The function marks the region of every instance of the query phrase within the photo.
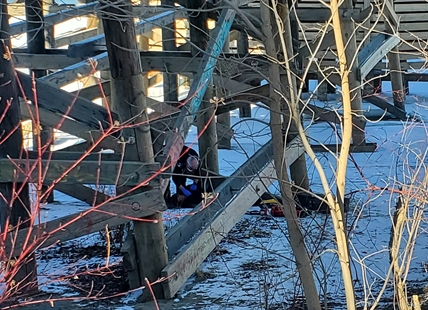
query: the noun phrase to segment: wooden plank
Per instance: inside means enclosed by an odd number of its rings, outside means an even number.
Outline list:
[[[314,51],[320,51],[325,50],[335,44],[334,34],[333,30],[327,31],[329,32],[317,37],[312,43],[310,38],[307,38],[309,44],[304,43],[299,51],[299,55],[305,60],[306,58],[311,56]],[[364,20],[372,13],[372,9],[371,7],[361,11],[358,19]],[[308,62],[306,60],[304,63]]]
[[[154,16],[146,18],[140,22],[136,23],[136,35],[140,35],[151,31],[157,27],[163,27],[168,25],[172,23],[177,19],[186,17],[187,13],[183,10],[177,10],[171,11],[172,10],[160,13]],[[106,42],[104,34],[100,34],[91,38],[78,42],[69,45],[67,55],[70,57],[91,57],[99,53],[101,47],[105,46]]]
[[[272,160],[273,156],[273,150],[271,140],[270,140],[235,171],[232,175],[227,178],[214,190],[218,195],[217,199],[213,203],[206,207],[199,205],[194,208],[191,212],[168,231],[166,239],[167,240],[168,254],[170,259],[199,231],[207,224],[220,209],[232,199],[236,192],[244,186],[248,181],[248,177],[254,175],[268,162]]]
[[[58,129],[85,140],[92,145],[95,144],[99,147],[106,149],[110,149],[118,153],[123,152],[123,146],[118,141],[118,139],[111,135],[107,135],[100,131],[70,118],[67,118],[60,114],[40,108],[36,112],[36,108],[34,105],[30,105],[21,100],[20,102],[21,112],[23,120],[32,119],[36,113],[39,113],[40,118],[45,125],[54,128]]]
[[[2,168],[0,172],[0,180],[3,182],[36,182],[42,178],[45,184],[50,184],[54,182],[61,182],[69,184],[83,184],[117,185],[119,186],[128,185],[133,186],[148,182],[154,186],[159,183],[159,171],[160,167],[159,163],[120,162],[114,161],[84,160],[80,162],[75,162],[68,160],[47,160],[43,159],[39,160],[27,159],[0,159],[0,164]],[[40,164],[42,167],[42,175],[40,175],[38,169]]]
[[[383,34],[379,34],[379,35],[358,53],[358,57],[360,77],[361,83],[365,78],[375,66],[377,64],[396,46],[400,43],[401,39],[397,36],[387,36]],[[366,56],[365,54],[369,52],[371,53]]]
[[[100,230],[104,230],[106,226],[112,227],[129,222],[133,219],[150,215],[165,210],[165,205],[161,191],[158,189],[154,189],[142,193],[106,203],[102,205],[90,208],[88,211],[83,211],[48,222],[33,226],[33,227],[20,230],[17,235],[14,231],[8,233],[5,245],[7,255],[19,255],[23,250],[32,252],[40,248],[47,247],[58,242],[63,242],[89,234]],[[144,206],[141,205],[141,201],[145,201]]]
[[[272,158],[264,164],[256,175],[248,176],[246,183],[227,205],[219,210],[207,225],[195,235],[191,242],[184,246],[181,251],[162,272],[162,276],[166,277],[168,280],[163,283],[166,298],[172,298],[185,282],[196,270],[199,266],[212,251],[242,217],[245,213],[260,196],[261,193],[275,181],[276,177],[276,173]],[[297,159],[304,151],[298,139],[288,145],[285,151],[286,165],[287,167]]]
[[[157,52],[149,51],[140,53],[141,56],[143,72],[157,71],[166,72],[173,74],[180,73],[196,73],[202,61],[201,57],[192,57],[190,52],[167,51]],[[267,72],[269,64],[269,60],[264,55],[245,55],[241,56],[231,53],[222,53],[216,64],[218,71],[227,76],[234,76],[248,72]]]
[[[45,22],[45,27],[51,26],[61,22],[64,22],[80,16],[87,15],[95,12],[99,2],[93,2],[86,5],[78,6],[74,8],[69,9],[67,5],[66,9],[55,13],[44,15]],[[18,35],[22,34],[26,32],[26,22],[25,20],[17,22],[10,25],[10,35],[15,36],[13,35]]]
[[[90,101],[73,95],[65,91],[56,88],[47,83],[40,80],[36,80],[37,99],[38,107],[46,110],[73,118],[93,129],[100,130],[100,125],[104,128],[110,128],[109,120],[111,115],[113,121],[118,120],[118,119],[115,113],[111,111],[110,115],[105,108],[94,104]],[[33,102],[35,102],[33,87],[33,82],[31,77],[21,72],[17,71],[18,76],[26,97]]]
[[[63,34],[59,37],[55,37],[54,42],[56,43],[54,43],[56,47],[62,47],[80,41],[85,40],[98,34],[98,30],[97,28],[93,28],[91,29],[87,29],[75,31]]]
[[[96,161],[100,160],[105,161],[118,161],[118,162],[122,160],[122,155],[115,153],[106,153],[102,152],[98,153],[91,153],[87,154],[83,152],[75,152],[63,151],[53,151],[52,152],[46,151],[41,154],[41,159],[61,160],[68,161],[72,161],[74,162],[82,160]],[[27,159],[39,159],[40,157],[37,151],[28,150],[23,154],[23,158]]]
[[[339,144],[326,144],[324,145],[311,145],[312,150],[315,152],[320,153],[329,152],[333,152],[336,154],[340,153],[341,145]],[[367,143],[364,145],[350,145],[350,153],[371,153],[375,152],[377,148],[377,144],[375,143]]]
[[[90,60],[85,60],[75,63],[56,72],[48,75],[40,79],[42,81],[58,87],[58,88],[66,85],[74,81],[79,77],[89,76],[94,74],[98,71],[103,71],[109,69],[109,64],[107,52],[105,52],[90,58]]]
[[[371,96],[364,96],[363,99],[383,110],[395,116],[399,119],[404,121],[408,121],[409,116],[405,111],[391,104],[386,100],[378,96],[374,95],[369,95]]]
[[[110,81],[100,81],[98,84],[83,88],[72,92],[73,95],[79,96],[88,100],[94,100],[98,98],[101,98],[103,93],[108,98],[111,94]]]
[[[190,88],[189,93],[186,99],[186,104],[183,106],[172,131],[168,133],[164,150],[162,155],[171,165],[172,170],[179,157],[190,127],[194,121],[195,114],[199,109],[201,102],[212,76],[218,57],[222,52],[223,46],[228,37],[236,12],[231,9],[223,9],[210,38],[207,49],[202,58],[202,62],[198,71]],[[165,191],[168,184],[168,180],[162,180],[162,190]]]
[[[65,55],[57,54],[59,55],[45,54],[40,54],[18,53],[13,53],[12,56],[14,63],[15,67],[18,68],[39,69],[58,70],[73,65],[83,60],[80,58],[71,58]]]
[[[56,55],[52,57],[55,61],[49,64],[45,62],[41,62],[37,65],[32,63],[32,59],[27,59],[24,65],[28,66],[55,67],[49,69],[58,69],[61,63],[60,60],[64,60],[64,65],[68,62],[72,64],[55,73],[49,75],[43,78],[44,81],[60,87],[72,82],[80,77],[93,74],[97,71],[109,70],[109,65],[107,53],[105,52],[91,58],[96,61],[96,71],[87,60],[76,62],[80,58],[65,58],[64,55]],[[140,52],[142,68],[144,73],[155,71],[167,72],[171,74],[175,74],[196,73],[202,61],[201,57],[192,57],[190,52],[158,52],[149,51],[147,52]],[[267,70],[269,61],[265,57],[260,55],[248,56],[244,58],[239,58],[234,54],[222,54],[222,57],[218,59],[217,69],[226,76],[232,76],[241,75],[247,73],[266,72]],[[30,56],[23,56],[19,55],[21,64],[25,61],[25,58],[30,58]],[[42,58],[37,55],[33,57]],[[49,59],[46,55],[45,60]]]
[[[82,184],[74,184],[70,185],[62,183],[55,184],[54,189],[63,193],[69,196],[91,205],[98,205],[106,201],[112,197],[106,194],[88,187]]]
[[[392,26],[397,26],[399,25],[399,21],[400,19],[396,13],[392,1],[390,3],[390,0],[383,0],[383,12],[386,16],[388,19],[390,23],[391,21]]]

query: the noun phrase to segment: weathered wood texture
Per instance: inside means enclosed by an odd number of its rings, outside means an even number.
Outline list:
[[[154,13],[158,15],[146,18],[139,22],[135,26],[135,34],[139,35],[150,32],[156,27],[164,27],[174,22],[175,19],[183,18],[186,17],[186,12],[183,10],[176,9],[178,10],[160,13]],[[100,50],[102,50],[106,43],[106,38],[104,34],[100,34],[91,38],[78,42],[69,45],[68,50],[68,56],[73,57],[90,57],[98,54]],[[128,17],[132,19],[132,15],[128,13]]]
[[[319,153],[332,152],[336,154],[340,153],[341,145],[339,144],[326,144],[322,145],[311,145],[312,150],[315,152]],[[372,153],[376,151],[377,147],[378,147],[376,143],[367,143],[364,145],[355,145],[351,144],[350,147],[350,153]]]
[[[170,279],[164,283],[165,294],[166,298],[172,298],[185,282],[196,270],[203,261],[227,234],[251,206],[266,190],[275,180],[276,176],[275,168],[272,163],[272,159],[265,161],[260,161],[260,156],[257,160],[258,164],[251,167],[258,172],[254,174],[247,175],[243,186],[238,188],[238,192],[225,206],[217,201],[221,195],[211,203],[214,205],[217,204],[218,212],[212,213],[209,220],[194,236],[190,243],[186,244],[177,255],[163,271],[162,275]],[[304,150],[299,141],[297,139],[288,146],[285,153],[286,163],[287,167],[303,154]],[[266,147],[262,148],[263,155],[267,155],[266,149],[271,147],[270,143]],[[188,223],[193,222],[189,216]],[[260,151],[252,157],[256,158]],[[225,183],[230,183],[228,179]]]
[[[90,14],[95,12],[99,2],[93,2],[86,5],[83,5],[75,8],[71,8],[68,6],[64,6],[64,10],[59,10],[58,12],[45,15],[44,18],[45,23],[45,27],[54,25],[65,21],[70,20],[79,16]],[[25,33],[27,30],[27,24],[25,20],[20,21],[10,25],[10,32],[9,30],[10,35],[17,35]]]
[[[112,109],[118,113],[121,122],[126,125],[121,132],[122,139],[127,142],[124,157],[128,160],[137,160],[143,162],[154,162],[153,148],[150,131],[149,118],[147,112],[147,99],[146,92],[138,47],[135,39],[136,33],[134,20],[131,14],[131,4],[125,0],[117,2],[107,0],[103,2],[106,6],[102,13],[102,19],[110,66],[111,80],[111,95]],[[136,243],[136,252],[132,259],[137,259],[138,269],[140,276],[140,286],[146,286],[145,279],[152,283],[160,277],[161,271],[167,264],[167,256],[162,214],[156,213],[145,217],[144,221],[134,221],[134,236]],[[163,298],[163,291],[161,285],[155,285],[151,288],[156,298]],[[142,296],[143,300],[153,299],[149,289],[145,289]],[[140,204],[144,207],[145,201],[141,199]],[[119,193],[127,188],[118,188]]]
[[[83,139],[89,142],[89,147],[101,147],[105,149],[110,149],[120,153],[123,149],[123,147],[113,135],[107,135],[99,130],[81,123],[76,120],[64,117],[64,115],[55,111],[49,111],[39,107],[38,111],[40,118],[46,125],[63,131]],[[36,108],[34,105],[28,104],[23,101],[20,102],[22,119],[26,120],[31,119],[36,115]]]
[[[170,103],[168,104],[177,105],[178,101],[178,96],[179,92],[178,87],[178,75],[170,72],[166,72],[162,74],[164,80],[163,85],[164,101]],[[176,26],[174,22],[162,28],[162,47],[163,51],[177,51],[176,40]],[[164,5],[174,7],[174,0],[163,0],[160,2]]]
[[[95,161],[84,160],[80,162],[75,162],[68,160],[47,160],[7,159],[0,159],[0,164],[2,168],[0,171],[0,180],[3,182],[35,182],[42,179],[44,183],[49,184],[53,182],[61,182],[71,184],[79,184],[83,183],[92,184],[99,184],[123,186],[131,186],[149,182],[154,185],[159,182],[158,176],[160,167],[158,163],[123,162]],[[39,163],[42,167],[42,175],[39,175],[38,168]]]
[[[39,80],[35,81],[36,85],[36,97],[34,94],[31,77],[21,72],[17,72],[18,76],[26,97],[33,102],[37,101],[39,108],[73,118],[95,130],[99,130],[102,128],[107,128],[111,126],[110,120],[118,120],[117,116],[112,112],[109,113],[105,108],[95,105],[90,101],[76,96],[60,89],[54,87],[45,82]],[[55,101],[51,99],[55,97]]]
[[[375,95],[370,95],[372,96],[366,96],[362,98],[367,101],[381,109],[393,115],[398,119],[404,121],[408,121],[409,116],[405,111],[394,105],[393,105],[383,98],[379,96]]]
[[[2,137],[0,144],[0,158],[15,157],[19,157],[22,151],[23,138],[20,123],[20,108],[18,96],[18,88],[14,73],[14,69],[10,60],[9,43],[7,17],[7,1],[0,1],[0,56],[0,95],[0,113],[1,117],[0,126],[0,130]],[[28,227],[31,214],[31,203],[29,195],[29,188],[28,184],[16,183],[12,181],[0,182],[0,191],[2,195],[2,199],[0,199],[0,231],[3,235],[11,226],[17,229]],[[4,272],[4,282],[6,286],[6,290],[12,294],[37,291],[37,271],[35,257],[34,255],[28,255],[21,260],[19,264],[14,264],[6,263],[6,269]],[[0,249],[0,259],[3,261],[10,257],[5,256],[4,252]]]
[[[45,51],[45,35],[43,7],[43,0],[25,0],[25,9],[27,24],[27,48],[29,53],[34,54],[43,54]],[[40,123],[40,120],[36,120],[33,124],[33,128],[39,128],[39,130],[33,132],[33,148],[45,148],[49,149],[53,142],[53,129],[43,123]],[[34,78],[39,78],[47,74],[46,70],[37,69],[30,71]],[[44,201],[51,204],[54,200],[53,191],[51,191]],[[44,192],[48,189],[44,186],[40,189]]]
[[[92,207],[87,210],[51,221],[33,226],[33,227],[20,230],[18,233],[12,232],[8,234],[6,242],[6,253],[13,256],[17,255],[23,251],[30,253],[40,248],[46,247],[59,242],[63,242],[105,229],[106,225],[113,227],[141,217],[146,216],[162,211],[166,208],[161,191],[157,188],[149,191],[127,197]],[[144,205],[140,202],[144,201]]]

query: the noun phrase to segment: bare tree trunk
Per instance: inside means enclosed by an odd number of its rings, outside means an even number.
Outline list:
[[[339,9],[339,4],[337,0],[331,0],[330,3],[335,40],[340,68],[343,109],[342,138],[342,143],[337,165],[336,175],[337,193],[336,201],[332,196],[330,191],[326,194],[330,204],[333,223],[336,235],[339,259],[341,267],[345,290],[347,305],[348,310],[356,309],[356,305],[353,281],[350,265],[350,260],[349,247],[344,217],[344,197],[346,181],[346,175],[349,152],[352,136],[352,128],[353,124],[352,115],[352,103],[351,88],[349,77],[351,68],[347,67],[348,62],[342,30]]]
[[[278,62],[272,62],[269,69],[269,75],[271,106],[271,110],[270,117],[274,155],[274,161],[283,201],[282,210],[286,220],[290,238],[290,242],[296,262],[306,298],[308,309],[320,310],[321,308],[318,293],[312,271],[311,262],[305,244],[304,237],[298,223],[295,204],[285,163],[284,153],[285,143],[283,134],[282,107],[287,104],[280,94],[283,90],[280,80],[280,66]],[[273,29],[279,29],[271,21],[271,14],[272,8],[267,0],[263,0],[260,5],[266,52],[272,59],[277,59],[277,53],[273,31]],[[289,122],[291,121],[290,117],[285,119]],[[293,88],[290,93],[297,90]]]

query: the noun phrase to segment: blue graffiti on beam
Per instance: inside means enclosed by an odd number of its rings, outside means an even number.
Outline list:
[[[213,42],[207,52],[208,59],[206,61],[205,69],[198,84],[198,87],[194,90],[196,93],[192,101],[190,108],[191,113],[193,114],[197,112],[199,108],[202,101],[203,94],[205,93],[207,87],[213,71],[216,65],[217,59],[221,53],[224,44],[229,34],[234,18],[235,14],[231,14],[229,18],[225,19],[220,28],[219,32],[218,40]]]

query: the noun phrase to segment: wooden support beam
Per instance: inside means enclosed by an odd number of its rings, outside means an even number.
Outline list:
[[[194,117],[199,109],[203,97],[210,81],[219,55],[221,54],[223,46],[228,37],[229,32],[235,16],[235,11],[231,9],[223,9],[221,13],[215,28],[212,33],[207,49],[202,58],[201,65],[190,88],[186,103],[181,110],[173,130],[168,135],[165,148],[162,155],[171,165],[172,170],[180,155],[191,124],[194,122]],[[169,180],[164,179],[162,185],[163,192],[166,190]]]
[[[405,110],[406,95],[404,88],[402,72],[401,67],[399,50],[397,46],[396,46],[390,50],[388,57],[390,69],[391,83],[393,95],[394,106],[403,110]],[[394,8],[393,0],[384,0],[384,10],[389,22],[385,22],[385,29],[387,33],[395,37],[399,35],[397,33],[398,23],[398,18],[395,13]]]
[[[136,37],[137,33],[133,17],[130,13],[132,8],[130,2],[123,0],[119,1],[103,0],[104,7],[102,13],[102,20],[110,65],[111,81],[111,106],[118,114],[121,121],[130,125],[123,129],[121,134],[125,141],[133,141],[133,143],[127,143],[124,153],[124,159],[150,163],[154,162],[154,156],[149,122],[148,121],[146,89],[144,83],[144,77],[141,67],[141,62]],[[138,262],[139,286],[146,286],[146,280],[152,283],[160,277],[161,271],[167,264],[167,253],[162,214],[155,213],[145,217],[143,221],[137,220],[133,221],[136,250],[132,257]],[[163,298],[163,291],[161,285],[152,285],[150,290],[143,289],[142,302],[153,298]],[[120,194],[128,191],[128,187],[121,187],[116,189]],[[145,200],[140,200],[139,204],[145,207]],[[163,198],[163,190],[160,194]],[[170,24],[173,20],[165,24]]]
[[[244,32],[240,31],[237,40],[237,48],[238,54],[243,55],[244,55],[248,54],[249,50],[248,35]],[[239,108],[239,114],[241,118],[246,118],[251,117],[251,104],[247,104],[242,107]]]
[[[0,123],[0,131],[3,137],[0,146],[0,158],[19,157],[22,151],[23,137],[20,121],[21,116],[20,114],[18,94],[19,90],[12,63],[10,60],[10,41],[8,27],[7,0],[0,1],[0,56],[0,95],[0,113],[2,116]],[[2,197],[0,200],[0,233],[4,236],[11,228],[20,229],[29,226],[32,210],[28,184],[17,183],[12,181],[0,182],[0,190]],[[37,292],[38,288],[36,259],[35,255],[29,254],[17,261],[12,255],[2,257],[3,262],[2,281],[3,290],[12,297],[17,297],[24,293],[29,294]],[[15,256],[21,254],[19,251]]]
[[[97,35],[98,31],[98,29],[97,28],[87,29],[86,28],[83,30],[78,30],[63,34],[61,36],[57,37],[54,38],[54,43],[56,47],[61,47],[72,44],[79,41],[85,40]]]
[[[218,149],[231,149],[231,137],[226,136],[219,133],[219,129],[222,128],[228,131],[232,131],[231,128],[231,116],[229,112],[227,112],[216,116],[216,122],[218,141]],[[215,97],[219,98],[226,97],[224,96],[229,93],[226,89],[222,88],[214,87]],[[226,41],[223,47],[223,52],[230,53],[230,32],[229,37]]]
[[[174,106],[178,105],[179,90],[178,79],[178,75],[173,73],[167,72],[163,72],[163,91],[164,101]],[[177,51],[176,40],[176,23],[174,22],[162,28],[162,47],[163,51]],[[174,6],[174,0],[162,0],[161,3],[167,6]],[[163,144],[163,139],[162,140],[162,146]]]
[[[305,59],[310,58],[312,54],[316,51],[317,52],[325,50],[329,47],[333,46],[335,43],[334,38],[334,34],[333,30],[329,30],[328,32],[322,35],[312,42],[307,42],[310,44],[305,44],[300,48],[299,53],[305,64]],[[362,21],[366,19],[373,11],[371,7],[368,8],[361,11],[358,18],[354,19],[356,21]],[[345,9],[341,16],[347,20],[345,12],[351,9]],[[330,14],[331,16],[331,11]]]
[[[88,187],[82,184],[72,184],[72,185],[61,183],[55,184],[54,189],[63,193],[69,196],[79,200],[90,205],[98,205],[106,201],[111,198],[110,196],[97,190]]]
[[[115,153],[102,153],[104,152],[97,153],[95,152],[87,154],[84,152],[79,152],[61,151],[63,150],[55,151],[46,151],[41,154],[41,158],[37,151],[27,150],[23,155],[23,159],[31,159],[35,160],[38,159],[53,160],[57,160],[75,162],[83,160],[96,161],[100,160],[103,161],[115,161],[120,162],[122,159],[122,155]]]
[[[409,117],[409,115],[403,110],[396,106],[391,104],[386,100],[376,95],[372,95],[370,96],[365,96],[363,99],[376,106],[382,110],[387,112],[393,115],[398,119],[404,121],[408,121]]]
[[[27,23],[27,31],[26,35],[28,52],[31,54],[41,54],[45,53],[45,30],[43,26],[44,22],[43,5],[44,7],[43,0],[25,0],[25,12]],[[36,149],[45,147],[49,150],[54,140],[54,133],[52,128],[42,123],[33,122],[33,128],[40,128],[35,135],[33,130],[33,149]],[[29,72],[35,78],[41,78],[47,74],[47,70],[36,69]],[[51,204],[54,200],[53,192],[52,191],[44,201]],[[43,186],[39,190],[44,193],[47,187]]]
[[[385,34],[380,33],[358,53],[359,71],[360,79],[362,83],[365,78],[379,62],[395,47],[399,44],[401,40],[398,36],[389,36]]]
[[[59,55],[45,54],[40,54],[18,53],[13,53],[12,58],[14,62],[16,68],[38,69],[53,70],[58,70],[75,64],[83,60],[80,58],[71,58],[65,55],[57,54]]]
[[[196,270],[205,259],[241,218],[252,205],[267,189],[272,184],[276,178],[276,174],[272,158],[261,162],[257,160],[257,165],[252,165],[252,170],[257,172],[248,174],[241,179],[228,178],[217,190],[219,194],[217,198],[205,209],[209,211],[201,210],[201,206],[198,206],[193,215],[181,220],[174,228],[178,226],[179,230],[174,230],[184,232],[188,229],[194,230],[194,235],[185,242],[192,240],[182,248],[177,256],[175,256],[168,266],[163,270],[162,275],[168,279],[164,282],[165,298],[172,298],[185,282]],[[285,152],[286,163],[287,167],[305,152],[297,138],[295,141],[289,144]],[[231,200],[227,200],[227,206],[220,202],[221,197],[232,187],[239,191]],[[252,157],[257,159],[268,154],[267,149],[271,148],[271,144],[269,143]],[[244,182],[244,185],[236,188],[234,182]],[[204,212],[205,218],[199,216],[198,220],[194,219],[200,212]],[[167,245],[171,244],[169,233]],[[199,226],[202,229],[194,229]]]
[[[214,107],[211,103],[213,96],[212,76],[206,80],[207,86],[200,104],[200,107],[196,117],[196,121],[198,137],[199,155],[201,159],[201,167],[207,170],[218,174],[219,172],[217,137],[217,130],[214,115]],[[203,53],[206,49],[209,41],[208,17],[205,8],[205,0],[189,0],[187,8],[195,10],[189,16],[189,28],[191,47],[191,55],[196,57],[202,60]],[[223,53],[224,45],[228,38],[226,38],[219,47]]]
[[[103,71],[109,69],[109,64],[107,52],[105,52],[90,58],[89,60],[84,60],[64,68],[54,73],[48,75],[39,80],[55,86],[59,88],[66,85],[76,80],[76,79],[95,74],[98,71]]]
[[[50,184],[54,182],[61,182],[69,184],[82,184],[80,183],[107,185],[128,186],[133,186],[148,182],[154,186],[159,183],[159,179],[155,176],[159,174],[160,167],[158,163],[151,163],[153,164],[135,162],[97,161],[84,160],[78,163],[69,160],[9,159],[0,159],[0,163],[2,166],[0,173],[0,180],[3,182],[35,182],[42,179],[45,184]],[[39,176],[38,165],[42,165],[43,174]]]
[[[105,229],[106,225],[112,227],[129,222],[132,218],[138,218],[162,211],[166,209],[162,193],[158,188],[148,191],[106,203],[89,209],[45,223],[38,224],[30,228],[22,229],[18,233],[12,232],[7,235],[5,247],[7,255],[18,255],[24,249],[31,249],[33,253],[37,249],[50,246],[58,242],[63,242]],[[144,204],[140,203],[144,200]]]
[[[73,95],[67,92],[57,88],[41,80],[36,80],[37,103],[39,108],[73,118],[95,130],[100,130],[100,127],[107,128],[110,126],[109,122],[110,116],[113,121],[118,120],[117,115],[113,112],[108,113],[106,109],[100,106],[95,105],[90,101]],[[31,77],[21,72],[17,71],[18,77],[24,91],[26,98],[35,103],[35,99]],[[51,99],[55,97],[55,101]]]
[[[158,71],[172,73],[196,73],[201,64],[202,60],[201,57],[192,57],[190,52],[180,52],[144,52],[140,53],[141,58],[144,59],[143,72]],[[216,66],[218,71],[222,73],[223,75],[232,77],[246,73],[267,72],[269,64],[269,60],[264,55],[238,55],[231,53],[222,53],[217,60]]]
[[[178,9],[173,11],[164,12],[151,17],[146,18],[135,25],[136,35],[140,35],[152,31],[156,27],[163,27],[168,25],[172,23],[177,19],[186,17],[186,11]],[[94,37],[78,42],[69,45],[67,55],[71,57],[91,57],[99,53],[104,48],[99,48],[106,45],[105,34],[101,34]]]
[[[111,94],[110,81],[100,81],[98,84],[83,88],[72,92],[73,95],[81,97],[91,101],[102,97],[103,93],[108,98]]]
[[[399,25],[399,21],[400,19],[396,13],[395,10],[393,2],[395,0],[383,0],[382,2],[383,6],[383,10],[382,11],[385,15],[393,27],[398,27]]]
[[[98,129],[94,129],[94,128],[85,124],[69,118],[65,118],[64,115],[59,114],[55,111],[39,108],[38,111],[40,118],[47,126],[58,129],[88,141],[92,146],[95,142],[100,147],[106,149],[110,149],[116,152],[120,153],[123,151],[123,147],[116,138],[111,135],[106,135]],[[35,105],[30,105],[21,100],[20,103],[22,118],[25,120],[32,119],[37,112]]]
[[[312,150],[317,153],[321,153],[332,152],[336,154],[340,153],[341,148],[341,144],[326,144],[322,145],[311,145]],[[375,152],[377,148],[377,144],[375,143],[367,143],[364,145],[355,145],[351,144],[350,147],[350,153],[371,153]]]
[[[55,59],[49,65],[42,61],[40,65],[31,65],[32,60],[30,56],[18,55],[17,60],[21,59],[20,63],[31,66],[50,67],[49,69],[60,68],[62,59],[65,63],[69,61],[73,64],[43,78],[42,80],[58,87],[63,86],[85,76],[95,73],[95,71],[100,71],[107,70],[109,67],[107,52],[104,52],[91,58],[95,62],[90,62],[86,60],[75,63],[78,58],[70,58],[74,60],[66,60],[63,56],[56,55],[51,58]],[[153,52],[140,52],[143,73],[154,71],[163,71],[171,74],[196,73],[203,60],[199,57],[191,57],[190,53],[186,52]],[[266,72],[269,62],[264,56],[256,55],[243,58],[237,58],[235,54],[227,54],[222,56],[218,61],[217,69],[226,76],[234,76],[246,73]],[[47,59],[47,57],[34,56],[38,60]],[[153,83],[149,82],[149,86]]]
[[[54,25],[63,22],[70,20],[79,16],[87,15],[95,12],[97,5],[98,7],[98,2],[93,2],[88,4],[69,9],[67,6],[66,9],[55,13],[48,14],[44,16],[44,23],[45,27]],[[27,31],[27,24],[25,20],[10,24],[10,35],[14,36],[22,34]]]

